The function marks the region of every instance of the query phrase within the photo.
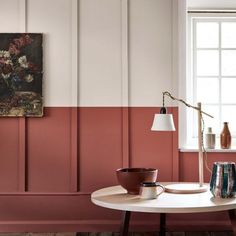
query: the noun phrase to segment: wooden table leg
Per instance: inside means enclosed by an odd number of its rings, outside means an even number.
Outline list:
[[[233,210],[228,210],[229,216],[230,218],[233,231],[233,235],[236,236],[236,220],[235,211]]]
[[[120,236],[128,236],[129,226],[130,217],[131,213],[130,211],[125,211],[124,210],[121,224],[120,231]]]
[[[164,213],[160,213],[160,229],[159,236],[165,236],[166,230],[166,214]]]

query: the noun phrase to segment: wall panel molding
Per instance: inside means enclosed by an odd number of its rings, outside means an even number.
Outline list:
[[[71,115],[71,155],[70,166],[71,170],[70,181],[70,191],[75,192],[79,191],[79,181],[78,177],[79,169],[78,142],[78,112],[77,107],[79,103],[79,91],[78,86],[79,76],[78,78],[79,63],[78,59],[79,53],[78,40],[79,42],[79,27],[78,29],[79,24],[78,19],[79,19],[78,15],[79,11],[79,0],[71,0],[71,71],[72,69],[71,76],[71,102],[72,106]]]
[[[123,168],[131,166],[130,165],[130,120],[129,107],[122,107],[122,115],[121,119],[122,125],[122,161],[122,166]]]
[[[19,122],[19,143],[18,141],[19,149],[18,169],[18,177],[19,175],[18,182],[18,190],[23,192],[28,190],[27,189],[27,178],[26,155],[26,147],[27,143],[26,134],[26,126],[27,126],[25,117],[20,117],[22,118],[18,118]],[[27,32],[27,0],[19,0],[19,31],[23,33]]]
[[[172,136],[172,181],[177,182],[179,181],[179,165],[180,167],[179,158],[178,141],[178,135],[179,131],[178,122],[178,109],[177,107],[173,107],[172,110],[172,112],[175,122],[176,131],[175,132],[171,132],[173,133]]]
[[[122,71],[121,75],[122,75],[121,81],[122,85],[121,89],[122,97],[122,106],[127,107],[129,106],[129,0],[121,0],[121,56],[122,60],[121,65]]]
[[[23,32],[27,32],[27,0],[19,0],[19,31],[25,33]]]
[[[27,176],[28,178],[27,171],[27,156],[26,147],[27,143],[26,132],[27,126],[25,117],[21,117],[23,118],[18,118],[19,124],[18,122],[19,130],[19,139],[18,146],[19,150],[18,163],[18,190],[23,192],[26,191],[27,191]]]
[[[71,103],[73,107],[77,107],[79,103],[78,98],[79,98],[78,93],[79,92],[78,85],[78,79],[79,81],[78,74],[79,64],[78,57],[79,53],[78,48],[78,42],[79,38],[78,36],[79,30],[78,28],[79,24],[78,19],[79,19],[78,15],[79,9],[78,11],[79,5],[79,1],[77,0],[71,0]]]
[[[122,83],[121,90],[122,96],[121,94],[122,100],[122,166],[125,167],[129,167],[130,163],[130,154],[129,147],[130,149],[129,130],[129,0],[121,0],[121,56],[122,60],[121,67],[122,71],[121,76],[122,74],[121,83]]]
[[[77,108],[71,108],[71,122],[70,127],[71,137],[71,150],[70,169],[70,190],[71,192],[75,192],[79,191],[79,182],[78,175],[79,169],[78,162],[79,160],[78,153],[78,113]]]
[[[176,79],[177,81],[176,86],[178,86],[178,97],[180,97],[185,100],[188,100],[187,88],[186,83],[187,74],[186,69],[186,63],[188,59],[187,56],[186,48],[186,44],[187,20],[187,1],[185,0],[179,0],[175,2],[174,1],[175,6],[176,16],[175,26],[177,29],[176,36],[176,62],[177,60],[176,67],[177,74]],[[187,109],[189,109],[185,106],[179,106],[179,115],[180,115],[179,119],[180,121],[179,126],[179,130],[181,130],[181,132],[179,132],[179,146],[182,147],[186,144],[186,140],[187,134],[186,130],[187,116]]]

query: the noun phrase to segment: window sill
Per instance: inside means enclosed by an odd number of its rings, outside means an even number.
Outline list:
[[[223,149],[216,147],[218,148],[212,149],[206,149],[206,150],[209,154],[210,152],[217,153],[233,153],[235,152],[236,154],[236,146],[235,146],[230,149]],[[179,151],[182,152],[198,152],[198,148],[194,147],[183,147],[185,148],[180,148]]]

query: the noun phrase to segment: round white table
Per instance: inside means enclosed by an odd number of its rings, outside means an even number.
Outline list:
[[[181,194],[167,193],[165,192],[160,195],[156,199],[146,200],[141,199],[139,195],[133,195],[127,194],[127,191],[120,186],[113,186],[98,190],[92,193],[91,197],[91,201],[95,204],[102,207],[119,210],[123,211],[123,220],[121,226],[120,232],[122,236],[126,236],[128,233],[129,221],[131,212],[160,213],[160,235],[165,235],[165,229],[166,213],[191,213],[210,212],[223,211],[228,210],[233,228],[235,236],[236,236],[236,221],[234,215],[234,210],[232,210],[236,208],[236,198],[229,198],[225,199],[219,198],[214,198],[209,190],[205,192],[201,193],[187,194]],[[162,183],[163,185],[167,185],[167,183]]]

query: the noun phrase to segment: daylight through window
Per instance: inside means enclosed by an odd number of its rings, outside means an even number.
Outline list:
[[[188,56],[189,60],[188,73],[188,77],[192,81],[188,84],[189,96],[194,104],[198,102],[202,102],[202,109],[215,117],[213,119],[204,116],[205,124],[205,128],[212,127],[215,133],[219,135],[223,126],[223,122],[228,121],[231,133],[233,137],[236,137],[236,17],[204,17],[200,16],[189,16],[189,37]],[[197,137],[197,129],[196,125],[197,114],[189,111],[188,118],[188,136],[193,139]]]

